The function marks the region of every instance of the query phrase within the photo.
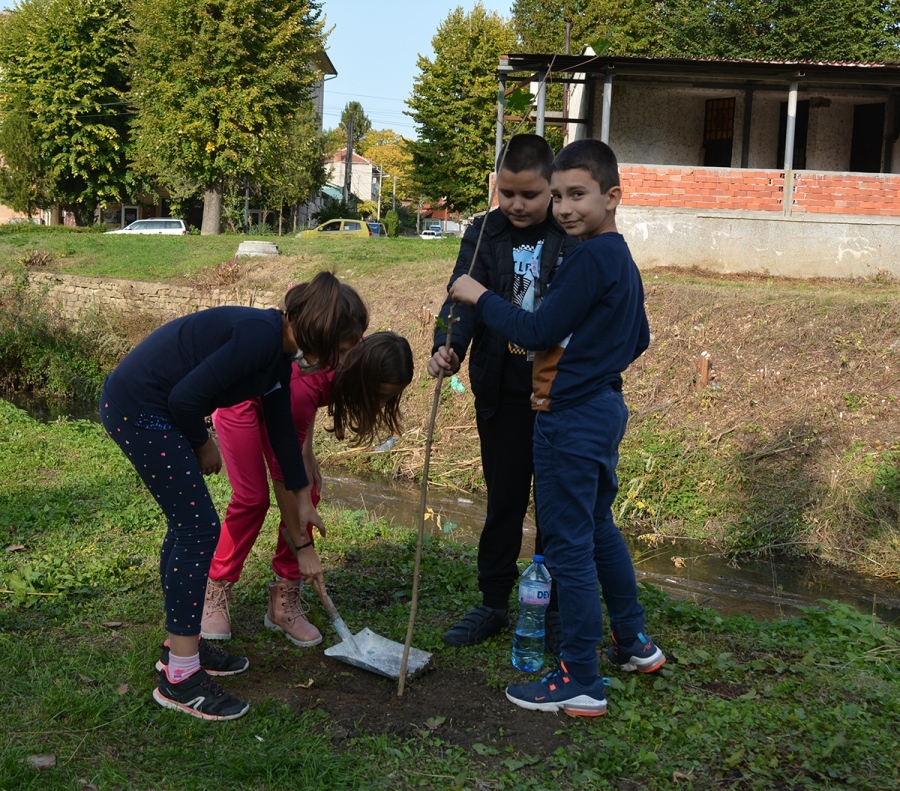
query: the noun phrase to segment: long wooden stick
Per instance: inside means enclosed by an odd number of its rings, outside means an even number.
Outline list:
[[[408,657],[412,640],[417,609],[420,570],[424,533],[424,528],[431,453],[436,418],[445,371],[441,368],[438,375],[435,388],[425,447],[425,454],[420,491],[417,544],[415,557],[409,622],[400,666],[398,686],[398,697],[402,697],[405,689],[405,681],[407,673]],[[487,221],[486,213],[479,232],[471,263],[467,274],[471,275],[479,253]],[[456,304],[454,302],[448,316],[448,330],[444,345],[449,349],[451,345],[453,326],[460,320],[454,317]],[[497,188],[496,178],[489,197],[488,213],[493,204]],[[530,107],[529,112],[513,131],[512,135],[516,134],[525,123],[530,112]],[[496,170],[502,169],[506,154],[505,146]],[[549,68],[539,88],[541,89],[551,73]]]

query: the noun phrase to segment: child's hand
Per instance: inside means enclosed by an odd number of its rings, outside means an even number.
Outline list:
[[[443,345],[435,353],[429,361],[427,368],[429,374],[436,378],[443,368],[444,374],[455,374],[460,369],[460,361],[456,352]]]
[[[451,298],[458,302],[462,302],[474,306],[480,297],[487,289],[477,281],[468,275],[462,275],[454,282],[449,291]]]
[[[220,472],[222,467],[222,461],[220,453],[215,441],[212,437],[209,437],[206,443],[200,447],[195,449],[194,452],[200,466],[201,472],[204,476]]]

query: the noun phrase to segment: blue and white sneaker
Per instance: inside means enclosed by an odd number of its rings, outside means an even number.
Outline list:
[[[652,673],[659,669],[667,661],[664,653],[655,645],[653,641],[641,632],[627,645],[619,644],[614,633],[612,635],[613,645],[608,651],[607,655],[611,663],[628,672],[637,671],[643,673]]]
[[[573,716],[601,716],[607,712],[607,703],[605,693],[607,679],[599,678],[589,686],[583,686],[572,677],[561,660],[558,665],[540,680],[521,684],[511,685],[506,689],[506,696],[512,703],[525,709],[552,712],[562,711]]]

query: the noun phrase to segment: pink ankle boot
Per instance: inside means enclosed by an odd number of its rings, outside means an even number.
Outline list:
[[[221,580],[208,579],[201,625],[201,637],[212,640],[228,640],[232,637],[229,607],[231,594],[232,582]]]
[[[268,584],[269,600],[268,610],[264,622],[267,628],[283,632],[291,642],[300,647],[309,647],[319,644],[322,640],[322,636],[317,628],[307,620],[304,614],[304,604],[301,598],[302,580],[278,580]]]

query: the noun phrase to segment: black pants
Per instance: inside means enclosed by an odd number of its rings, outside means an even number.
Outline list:
[[[522,405],[501,404],[491,418],[476,417],[480,440],[482,464],[487,491],[487,513],[479,544],[478,557],[479,587],[482,593],[484,605],[497,609],[508,609],[511,593],[517,584],[519,573],[516,563],[522,547],[523,523],[532,491],[533,469],[533,441],[534,413],[529,403]],[[538,530],[534,552],[542,555],[541,536]]]

